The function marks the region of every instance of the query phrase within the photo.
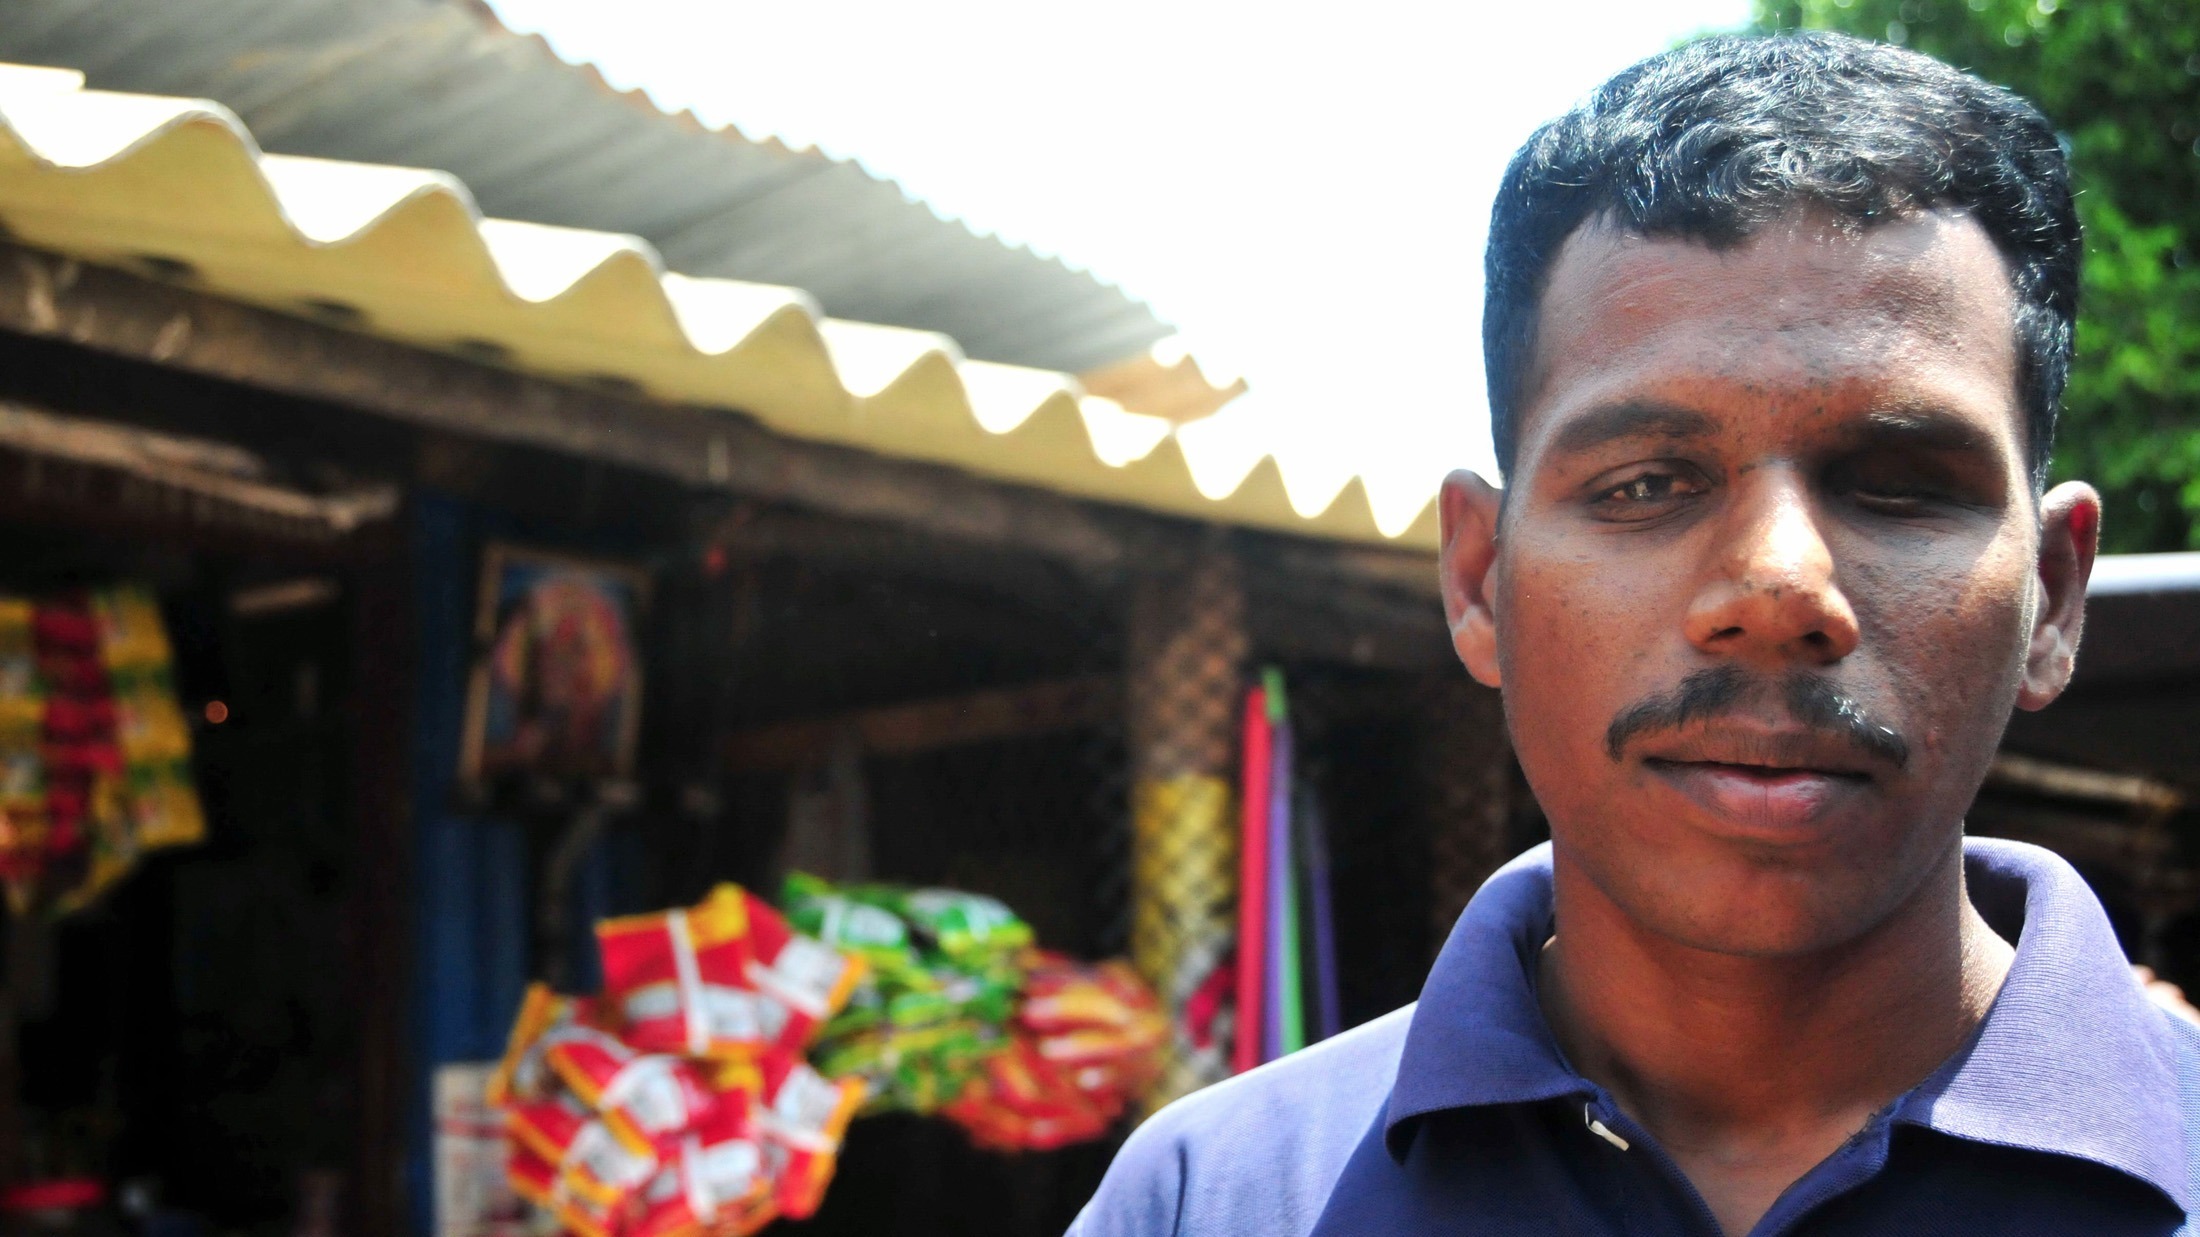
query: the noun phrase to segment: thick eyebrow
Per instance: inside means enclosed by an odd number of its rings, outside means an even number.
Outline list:
[[[1611,442],[1633,438],[1683,439],[1707,437],[1716,432],[1717,423],[1705,414],[1675,406],[1651,402],[1629,401],[1595,407],[1573,418],[1557,432],[1549,449],[1552,455],[1580,454]]]
[[[1876,411],[1865,417],[1862,425],[1854,434],[1857,446],[1882,446],[1911,450],[1971,453],[1990,453],[1992,445],[1988,437],[1969,419],[1939,408],[1923,406]]]

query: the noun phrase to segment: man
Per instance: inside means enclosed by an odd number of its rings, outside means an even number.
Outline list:
[[[2016,97],[1913,52],[1816,35],[1706,40],[1636,65],[1528,141],[1499,189],[1489,247],[1484,349],[1503,493],[1462,472],[1443,488],[1442,588],[1457,652],[1475,679],[1502,688],[1511,736],[1554,838],[1494,876],[1467,908],[1414,1007],[1172,1106],[1136,1132],[1073,1231],[1082,1237],[1146,1234],[2170,1234],[2193,1207],[2200,1048],[2136,983],[2098,904],[2071,868],[2043,850],[1960,836],[2011,709],[2046,707],[2071,675],[2100,513],[2091,488],[2042,485],[2072,340],[2080,246],[2065,163],[2047,122]]]

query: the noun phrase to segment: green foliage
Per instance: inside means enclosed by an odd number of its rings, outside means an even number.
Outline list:
[[[2087,245],[2077,357],[2058,441],[2055,478],[2084,477],[2102,488],[2109,509],[2103,533],[2109,549],[2124,551],[2200,548],[2200,8],[2191,0],[1756,0],[1760,29],[1828,28],[1912,46],[2014,89],[2037,104],[2056,124],[2070,151]]]

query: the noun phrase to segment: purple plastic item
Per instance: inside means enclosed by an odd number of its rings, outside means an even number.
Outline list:
[[[1294,1025],[1300,1023],[1298,1004],[1298,958],[1295,905],[1297,884],[1291,823],[1291,793],[1294,740],[1291,726],[1287,718],[1277,721],[1272,738],[1267,949],[1268,978],[1265,985],[1264,1058],[1275,1060],[1302,1046],[1292,1032]]]
[[[1341,1031],[1341,1005],[1334,925],[1331,861],[1325,819],[1317,797],[1309,789],[1301,793],[1296,812],[1305,857],[1310,891],[1310,912],[1316,988],[1317,1040],[1333,1037]]]

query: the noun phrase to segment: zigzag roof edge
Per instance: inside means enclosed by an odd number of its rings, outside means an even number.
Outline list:
[[[319,167],[263,153],[237,116],[217,103],[59,88],[50,76],[30,90],[13,66],[0,66],[0,125],[22,157],[0,144],[0,218],[22,242],[98,262],[163,259],[162,269],[188,270],[215,293],[338,322],[363,331],[563,379],[612,378],[673,402],[742,408],[778,431],[942,463],[1018,483],[1210,521],[1401,548],[1433,549],[1422,524],[1385,536],[1360,485],[1347,480],[1318,513],[1295,511],[1275,459],[1267,454],[1226,493],[1210,496],[1195,485],[1173,427],[1132,453],[1151,426],[1101,444],[1075,376],[965,361],[952,340],[925,331],[825,319],[801,290],[679,275],[640,237],[486,218],[462,182],[443,173],[354,163]],[[826,338],[868,338],[889,355],[885,366],[859,379]],[[381,181],[390,200],[363,212],[353,203],[306,203],[298,194],[333,190],[338,181],[353,188]],[[977,406],[973,385],[1029,392],[1030,407]],[[299,215],[342,218],[341,206],[360,221],[343,235],[311,235]],[[72,161],[63,147],[73,140],[105,155]]]

